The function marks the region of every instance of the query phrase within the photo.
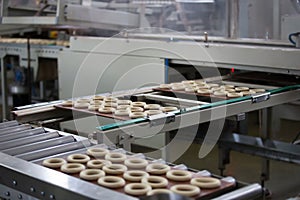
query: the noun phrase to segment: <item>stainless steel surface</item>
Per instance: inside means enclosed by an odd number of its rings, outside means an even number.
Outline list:
[[[8,127],[1,129],[0,135],[10,134],[12,133],[19,132],[25,130],[31,129],[31,126],[28,124],[23,124],[21,125],[12,127]]]
[[[42,128],[38,128],[34,129],[31,129],[23,131],[15,132],[16,133],[5,134],[0,136],[0,142],[8,141],[16,139],[30,136],[35,135],[41,134],[45,132],[46,131]]]
[[[0,129],[13,126],[17,126],[18,124],[18,122],[14,120],[15,121],[8,121],[0,123]]]

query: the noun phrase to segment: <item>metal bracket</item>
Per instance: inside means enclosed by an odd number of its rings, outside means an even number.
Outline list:
[[[154,115],[148,117],[148,119],[150,122],[150,126],[155,126],[167,123],[174,122],[175,120],[175,114],[173,113],[164,113],[160,114]]]
[[[252,103],[257,103],[268,100],[270,97],[270,92],[266,92],[268,93],[264,93],[256,95],[252,95]]]

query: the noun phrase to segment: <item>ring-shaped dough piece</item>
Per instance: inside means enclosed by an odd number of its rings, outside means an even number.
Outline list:
[[[229,88],[225,88],[225,92],[226,91],[229,93],[233,93],[237,91],[234,89]]]
[[[148,177],[149,177],[149,174],[147,172],[139,170],[132,170],[124,172],[123,177],[125,180],[133,182],[139,182],[143,179],[141,178]]]
[[[186,87],[185,90],[187,92],[195,92],[200,88],[196,87]]]
[[[207,89],[207,90],[211,88],[206,84],[203,85],[198,85],[199,90],[203,89]]]
[[[103,107],[108,107],[117,108],[118,104],[114,102],[106,102],[100,105]]]
[[[147,114],[143,112],[133,112],[129,114],[129,117],[133,119],[139,118],[143,118],[147,116]]]
[[[199,187],[193,185],[185,184],[179,184],[177,185],[173,185],[170,189],[172,192],[182,195],[186,196],[191,197],[198,195],[200,192],[201,191]]]
[[[150,176],[142,178],[141,182],[145,184],[149,184],[152,188],[164,188],[168,186],[168,180],[166,178],[159,176]]]
[[[127,109],[131,112],[142,112],[145,110],[141,107],[130,107]]]
[[[88,108],[90,104],[88,103],[80,103],[76,102],[74,105],[74,107],[80,109],[84,109]]]
[[[208,95],[212,93],[212,91],[208,89],[201,89],[197,90],[197,93],[204,95]]]
[[[112,102],[116,103],[118,100],[118,98],[112,97],[105,97],[104,100],[106,102]]]
[[[103,113],[110,114],[115,112],[115,108],[109,107],[100,107],[98,110],[98,112]]]
[[[85,169],[85,166],[83,164],[77,163],[65,163],[67,164],[63,164],[60,169],[63,172],[70,174],[78,173]]]
[[[88,108],[89,111],[95,111],[99,110],[100,106],[101,105],[89,105]]]
[[[215,91],[213,94],[213,95],[218,96],[226,96],[227,94],[227,92],[225,91]]]
[[[130,100],[118,100],[117,103],[119,105],[129,105],[133,102]]]
[[[146,167],[146,171],[151,174],[160,175],[165,174],[170,170],[170,166],[166,165],[167,164],[156,163],[152,163],[150,164]]]
[[[105,155],[105,159],[110,161],[114,163],[121,163],[125,161],[127,157],[125,154],[116,152],[111,152]]]
[[[102,105],[103,103],[103,101],[97,100],[93,100],[89,102],[91,106],[92,105]]]
[[[99,178],[97,182],[98,182],[99,185],[109,188],[120,188],[124,186],[126,182],[125,181],[124,179],[116,176],[106,176]]]
[[[176,91],[180,91],[183,90],[184,92],[185,88],[185,85],[181,84],[183,85],[172,85],[172,88],[171,89]]]
[[[104,157],[108,152],[109,154],[109,150],[108,150],[104,148],[97,147],[93,147],[88,149],[87,149],[86,153],[87,155],[99,158],[100,157]]]
[[[247,87],[236,87],[235,90],[238,92],[247,91],[250,89]]]
[[[209,89],[214,92],[216,91],[220,91],[225,90],[221,87],[213,87]]]
[[[62,158],[51,158],[43,160],[42,165],[50,168],[60,168],[62,165],[68,163]]]
[[[130,112],[131,111],[125,110],[117,110],[113,113],[116,115],[121,116],[129,116]]]
[[[161,84],[160,83],[159,88],[164,89],[170,89],[171,87],[171,85],[169,84]]]
[[[209,83],[206,85],[210,88],[217,87],[219,87],[219,84],[213,83]]]
[[[193,185],[197,186],[201,188],[210,189],[216,188],[221,186],[221,181],[218,179],[210,177],[197,177],[199,178],[194,178],[189,182]]]
[[[87,163],[90,159],[91,158],[87,155],[83,154],[72,154],[67,157],[67,161],[73,163]]]
[[[102,166],[104,167],[102,169],[105,173],[115,175],[120,175],[124,173],[126,171],[127,171],[128,168],[124,165],[120,164],[111,164],[109,165]]]
[[[105,172],[99,169],[84,169],[86,170],[82,170],[79,175],[80,177],[81,178],[85,180],[94,181],[92,180],[97,180],[101,177],[104,177],[105,176]]]
[[[243,93],[242,92],[238,93],[237,92],[233,92],[231,93],[227,93],[227,96],[230,98],[236,98],[244,96],[243,95]]]
[[[83,98],[82,99],[78,99],[77,98],[76,103],[89,103],[90,101],[90,99],[87,99]]]
[[[126,193],[130,195],[137,196],[139,196],[146,195],[148,192],[152,190],[151,186],[147,184],[141,183],[130,183],[128,184],[124,187],[125,194]]]
[[[148,192],[147,191],[147,196],[149,196],[157,194],[169,194],[173,193],[171,190],[167,189],[154,189],[152,190]]]
[[[167,172],[166,176],[169,180],[176,181],[180,181],[178,182],[185,181],[190,181],[192,177],[192,175],[189,171],[181,170],[171,170]]]
[[[96,95],[91,98],[94,100],[98,100],[102,101],[106,98],[104,97],[106,96]]]
[[[248,90],[250,91],[242,91],[241,93],[245,96],[255,94],[256,92],[252,90]]]
[[[169,112],[178,110],[178,108],[173,106],[169,106],[165,107],[161,107],[160,111],[161,110],[164,112]]]
[[[225,85],[221,86],[224,87],[226,89],[234,89],[236,87],[233,85]]]
[[[194,84],[196,82],[193,80],[183,80],[185,81],[181,81],[181,83],[186,84]]]
[[[154,115],[155,115],[163,113],[161,110],[148,110],[144,112],[149,116]]]
[[[103,166],[107,165],[111,165],[112,163],[111,161],[98,159],[96,160],[91,160],[87,162],[87,167],[93,169],[102,169],[103,167]]]
[[[137,101],[139,102],[132,102],[131,105],[133,107],[142,107],[142,108],[147,104],[145,102],[141,102]]]
[[[151,110],[159,110],[161,106],[158,104],[148,104],[144,106],[144,109]]]
[[[117,110],[126,110],[131,107],[130,106],[130,105],[118,105],[117,108]],[[130,111],[130,110],[129,109],[129,111]]]
[[[66,100],[68,101],[64,101],[61,105],[67,107],[72,107],[74,104],[75,103],[71,100]]]
[[[128,158],[130,159],[126,159],[124,162],[124,163],[128,168],[137,169],[141,169],[145,168],[148,164],[148,161],[144,159],[138,158]]]

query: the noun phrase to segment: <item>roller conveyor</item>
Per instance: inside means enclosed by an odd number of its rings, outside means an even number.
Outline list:
[[[0,142],[3,142],[13,140],[20,138],[28,137],[29,136],[41,134],[46,132],[45,131],[43,128],[37,128],[35,129],[31,129],[23,131],[11,133],[12,134],[4,135],[0,136]]]
[[[31,129],[31,126],[26,124],[22,125],[16,126],[14,126],[2,128],[0,132],[0,136],[2,135],[15,133],[18,132],[25,130]]]

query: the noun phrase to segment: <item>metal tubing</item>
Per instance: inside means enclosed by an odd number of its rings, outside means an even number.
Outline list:
[[[12,156],[22,154],[29,152],[36,151],[34,150],[44,149],[49,147],[61,145],[62,144],[71,143],[75,142],[75,140],[73,136],[67,136],[63,137],[55,138],[30,144],[22,146],[4,150],[2,152]]]
[[[19,126],[13,127],[9,127],[1,129],[0,131],[0,135],[4,135],[13,133],[18,132],[25,130],[27,130],[33,128],[29,125],[21,125]]]
[[[17,121],[15,120],[13,121],[9,121],[1,123],[0,124],[0,129],[1,129],[5,128],[19,125]]]
[[[6,135],[0,135],[0,142],[8,141],[13,140],[20,138],[29,137],[27,136],[37,135],[43,133],[45,133],[45,130],[42,128],[37,128],[35,129],[27,130]]]
[[[0,145],[0,151],[6,149],[11,148],[28,144],[32,143],[49,139],[54,138],[56,138],[60,136],[58,132],[53,132],[51,133],[47,133],[36,136],[37,135],[30,136],[25,138],[21,138],[14,140],[5,142],[1,142]]]
[[[65,144],[51,147],[40,150],[34,151],[29,153],[25,153],[17,156],[15,156],[21,159],[29,161],[39,159],[45,157],[46,157],[64,152],[70,151],[90,146],[92,144],[87,140],[83,141],[82,141],[69,144]]]

